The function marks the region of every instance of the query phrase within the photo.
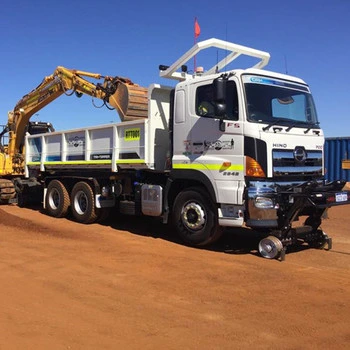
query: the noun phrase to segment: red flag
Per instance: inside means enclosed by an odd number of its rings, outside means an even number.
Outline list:
[[[194,33],[196,39],[200,34],[200,27],[198,23],[197,18],[195,18],[194,29]]]

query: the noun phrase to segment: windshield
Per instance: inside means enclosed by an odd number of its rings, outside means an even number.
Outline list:
[[[318,122],[313,100],[308,87],[304,85],[271,78],[247,75],[243,77],[245,89],[248,121],[271,124],[293,125],[293,127],[317,126]]]

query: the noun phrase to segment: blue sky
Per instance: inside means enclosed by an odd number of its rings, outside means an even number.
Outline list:
[[[319,119],[327,137],[350,136],[350,69],[350,0],[295,0],[291,2],[272,0],[258,1],[254,0],[238,1],[229,0],[203,1],[152,1],[62,0],[58,1],[26,0],[2,0],[0,16],[1,69],[0,124],[6,124],[8,111],[12,109],[20,98],[34,88],[59,65],[69,68],[99,73],[104,75],[129,77],[135,83],[147,87],[152,83],[173,84],[159,76],[158,64],[171,64],[193,45],[194,16],[198,18],[201,29],[199,41],[214,37],[269,52],[272,56],[267,69],[300,77],[310,85],[317,107]],[[62,96],[40,111],[31,120],[51,121],[57,130],[109,123],[120,119],[115,111],[94,108],[89,95],[78,99],[74,96]],[[202,64],[198,56],[197,65]]]

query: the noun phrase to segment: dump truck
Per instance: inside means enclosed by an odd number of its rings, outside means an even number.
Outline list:
[[[316,110],[309,86],[300,78],[266,70],[270,53],[229,42],[213,38],[196,44],[172,64],[159,66],[160,77],[174,81],[175,85],[151,84],[146,90],[146,95],[137,96],[137,106],[142,112],[138,117],[128,112],[130,91],[127,84],[107,96],[108,101],[114,105],[121,115],[121,121],[117,123],[33,135],[27,134],[24,139],[25,157],[23,165],[26,179],[35,179],[42,191],[43,206],[48,214],[58,218],[70,215],[78,222],[86,224],[104,220],[111,211],[130,216],[148,216],[160,218],[164,224],[170,222],[185,244],[198,247],[210,244],[218,240],[224,231],[231,232],[243,226],[258,233],[261,239],[257,248],[263,257],[284,259],[287,248],[300,243],[331,249],[332,240],[320,227],[324,213],[330,206],[350,204],[350,191],[344,189],[344,181],[324,182],[324,135],[317,118]],[[224,51],[225,57],[207,69],[188,70],[187,64],[196,55],[212,49]],[[257,62],[247,68],[228,69],[230,64],[241,55]]]
[[[147,116],[147,91],[127,78],[117,76],[113,77],[58,66],[51,75],[45,77],[39,85],[19,100],[12,111],[8,111],[8,123],[2,126],[0,134],[0,204],[16,202],[22,204],[30,202],[36,202],[41,193],[40,189],[42,184],[39,177],[25,178],[24,164],[25,154],[25,134],[32,135],[42,133],[53,132],[54,128],[50,122],[30,121],[30,118],[43,108],[63,95],[75,95],[80,98],[84,94],[91,96],[93,105],[98,108],[105,106],[109,109],[116,109],[123,119],[127,112],[129,119]],[[103,104],[96,105],[94,99],[102,100]],[[118,94],[115,93],[118,88]]]

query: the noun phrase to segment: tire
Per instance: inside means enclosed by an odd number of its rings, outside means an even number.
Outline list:
[[[218,221],[217,212],[211,199],[199,188],[190,188],[179,193],[175,200],[172,212],[172,221],[176,231],[182,240],[186,243],[193,246],[203,246],[214,242],[220,238],[222,234],[222,228],[218,226]]]
[[[70,200],[68,192],[63,183],[57,180],[52,180],[49,184],[47,190],[45,201],[45,206],[46,210],[49,215],[57,218],[61,218],[66,216],[70,205]]]
[[[97,220],[99,212],[95,205],[95,200],[94,193],[91,187],[88,183],[82,181],[75,184],[72,191],[71,196],[71,208],[72,214],[75,220],[80,223],[89,224],[94,222]]]

